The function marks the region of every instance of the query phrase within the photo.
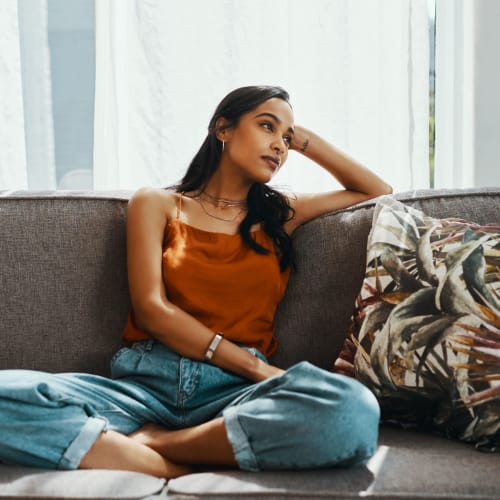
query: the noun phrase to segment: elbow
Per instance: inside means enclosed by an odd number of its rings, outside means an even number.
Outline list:
[[[140,331],[149,334],[153,334],[152,329],[150,323],[147,318],[148,317],[144,315],[140,312],[137,312],[134,308],[134,321],[136,326]]]
[[[135,323],[138,328],[144,332],[155,336],[155,333],[161,331],[164,326],[165,322],[172,313],[172,309],[156,301],[141,301],[141,303],[133,305]]]
[[[364,195],[365,199],[372,199],[385,195],[389,195],[393,193],[393,188],[389,184],[383,183],[379,185],[368,192]]]
[[[372,196],[375,197],[386,195],[389,195],[393,193],[393,189],[392,186],[384,182],[375,189]]]
[[[385,183],[382,189],[381,195],[388,195],[393,194],[393,189],[391,185]]]

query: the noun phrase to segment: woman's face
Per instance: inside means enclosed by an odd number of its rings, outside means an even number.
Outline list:
[[[251,182],[269,182],[286,160],[288,156],[288,152],[293,136],[294,119],[292,109],[287,102],[279,98],[272,98],[260,104],[257,108],[241,116],[237,126],[225,130],[220,137],[225,143],[224,151],[221,160],[221,166],[229,166],[236,169]]]

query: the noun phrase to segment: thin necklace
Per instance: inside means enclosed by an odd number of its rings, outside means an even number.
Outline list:
[[[248,199],[236,200],[225,198],[221,198],[215,197],[204,191],[202,191],[195,197],[198,198],[205,197],[207,202],[213,205],[214,207],[224,209],[235,206],[241,206],[246,205]]]
[[[205,206],[202,199],[199,196],[195,198],[199,203],[205,213],[210,217],[216,219],[220,221],[228,222],[232,222],[232,223],[236,222],[238,217],[245,211],[245,208],[241,208],[233,217],[227,218],[218,216],[209,212]],[[223,207],[226,208],[228,207]]]

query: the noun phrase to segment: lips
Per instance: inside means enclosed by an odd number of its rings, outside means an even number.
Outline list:
[[[281,162],[279,157],[277,157],[269,155],[262,156],[262,158],[274,169],[278,169],[280,166]]]

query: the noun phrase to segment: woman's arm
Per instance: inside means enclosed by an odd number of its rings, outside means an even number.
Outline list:
[[[296,126],[291,148],[307,157],[325,169],[343,185],[345,189],[323,193],[303,194],[297,194],[295,198],[290,200],[295,212],[295,218],[287,223],[286,229],[290,233],[300,225],[325,213],[340,209],[380,195],[392,193],[392,188],[373,172],[345,154],[313,132],[300,126]]]
[[[202,361],[215,333],[169,301],[166,295],[162,275],[163,238],[169,214],[175,213],[176,198],[172,193],[157,189],[140,189],[130,200],[127,213],[127,260],[129,287],[135,319],[138,327],[148,333],[181,355]],[[255,356],[227,340],[222,340],[215,352],[211,363],[254,381],[260,381],[281,373],[281,369],[265,363]]]

